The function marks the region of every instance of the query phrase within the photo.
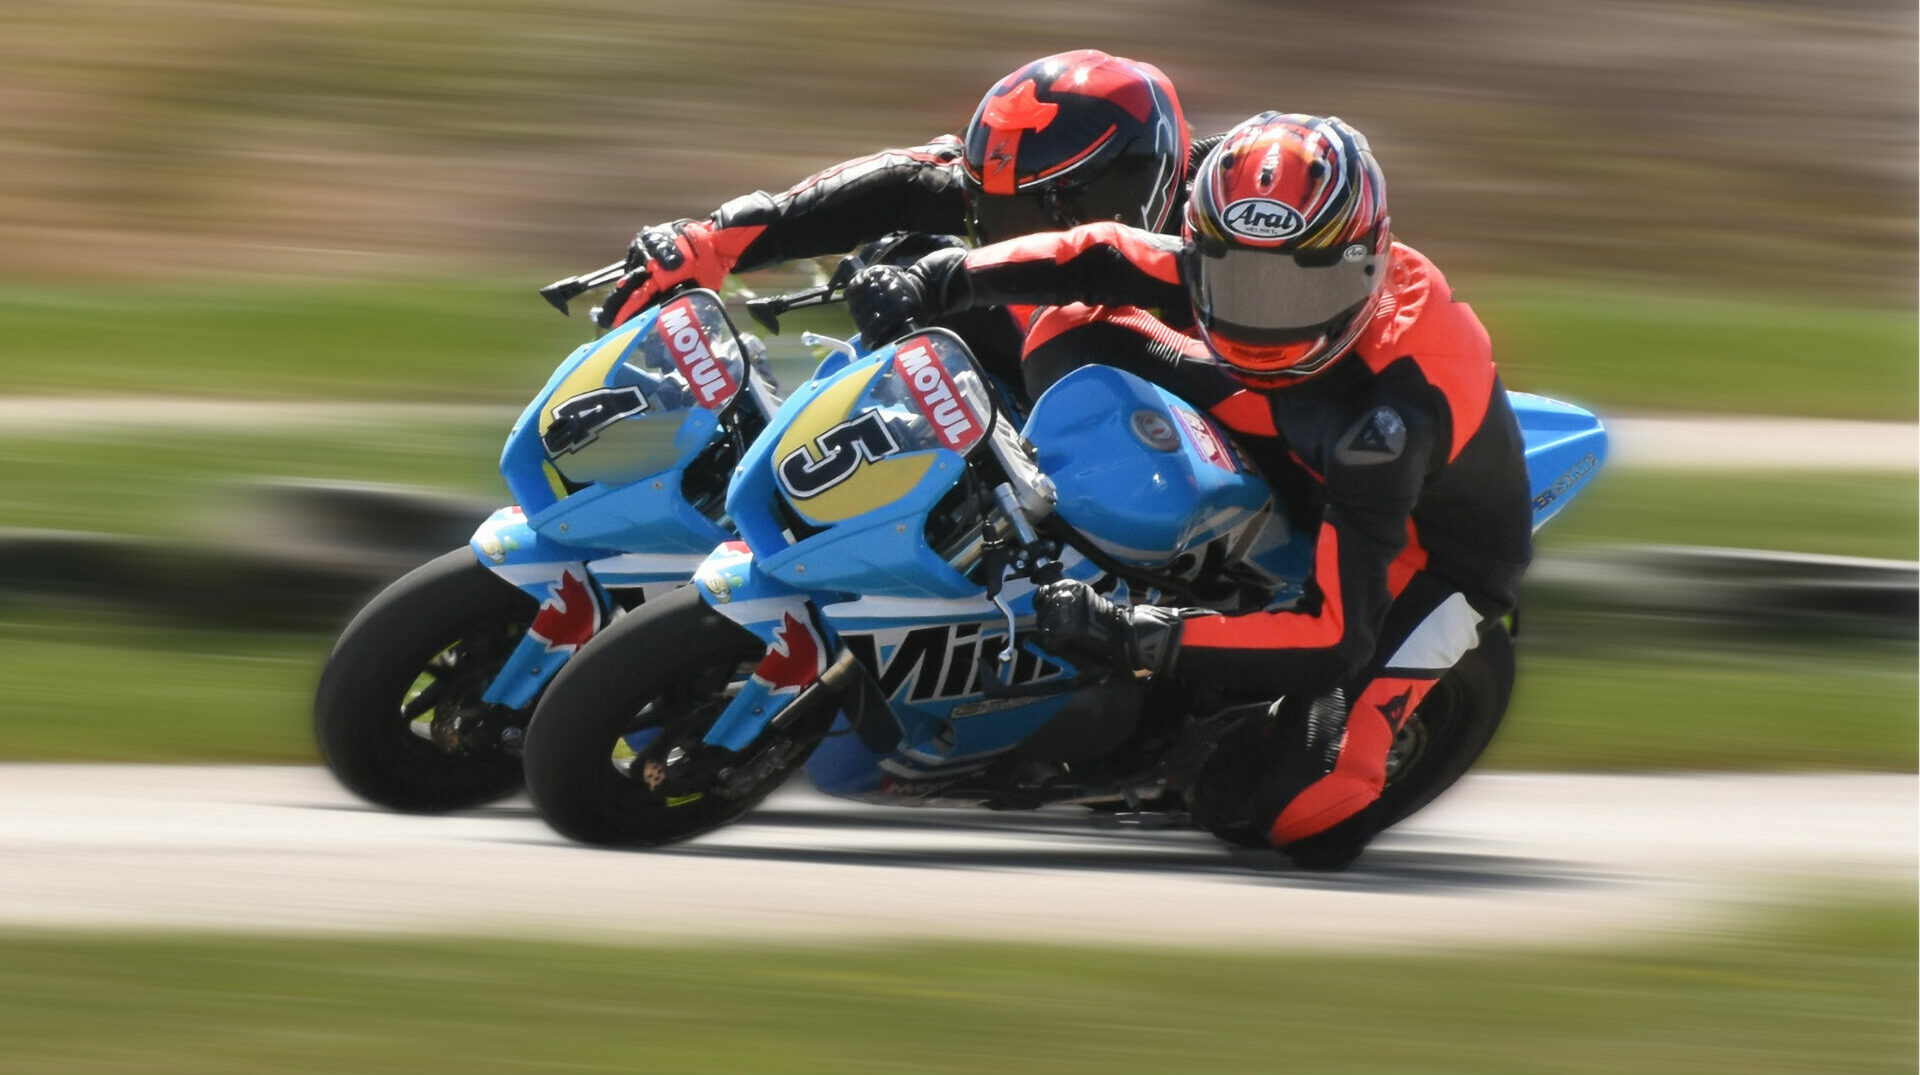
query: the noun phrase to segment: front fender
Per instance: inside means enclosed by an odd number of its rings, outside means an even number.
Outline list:
[[[544,537],[530,527],[522,508],[511,506],[498,509],[478,528],[468,544],[479,562],[504,580],[537,599],[544,599],[551,585],[558,582],[569,569],[583,578],[591,578],[586,562],[619,555],[617,550],[588,546],[565,544]]]

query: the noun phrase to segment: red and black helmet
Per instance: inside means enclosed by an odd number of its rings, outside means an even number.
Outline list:
[[[970,223],[977,242],[991,242],[1103,220],[1114,220],[1155,231],[1164,226],[1183,179],[1191,138],[1170,80],[1154,66],[1089,49],[1037,59],[1005,77],[984,97],[966,131],[963,165]]]
[[[1271,385],[1310,375],[1346,353],[1376,310],[1388,272],[1391,244],[1384,180],[1364,136],[1338,119],[1266,112],[1237,125],[1198,167],[1189,195],[1182,235],[1188,240],[1186,275],[1196,324],[1210,349],[1243,379]]]

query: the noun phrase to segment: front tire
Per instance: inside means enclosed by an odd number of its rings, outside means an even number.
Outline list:
[[[524,758],[528,792],[550,827],[574,841],[605,846],[658,845],[686,839],[730,823],[748,812],[805,760],[813,745],[802,738],[774,770],[744,792],[722,792],[714,772],[729,760],[701,742],[730,700],[739,681],[764,655],[767,646],[755,635],[709,608],[694,587],[684,587],[618,620],[568,663],[543,696],[526,734]]]
[[[491,711],[480,699],[538,612],[538,603],[479,564],[470,550],[461,547],[443,555],[405,575],[375,597],[344,630],[322,672],[316,694],[314,716],[316,739],[327,766],[345,788],[368,802],[399,811],[429,813],[461,809],[504,798],[521,786],[521,762],[502,745],[500,732],[521,722],[511,714]]]

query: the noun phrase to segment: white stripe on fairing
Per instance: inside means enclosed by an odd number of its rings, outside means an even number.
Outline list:
[[[1434,670],[1451,668],[1464,654],[1478,644],[1478,626],[1482,619],[1461,593],[1454,593],[1433,610],[1415,629],[1387,662],[1386,669]]]
[[[707,554],[657,554],[625,553],[590,561],[589,567],[597,574],[604,573],[690,577],[706,558]]]
[[[543,582],[558,581],[564,571],[570,569],[580,572],[582,565],[578,562],[544,562],[525,564],[488,565],[490,570],[500,577],[516,586],[525,586]]]
[[[775,623],[781,620],[785,612],[794,611],[799,619],[805,620],[805,599],[795,595],[727,602],[707,601],[708,606],[729,619],[748,627],[761,623]]]

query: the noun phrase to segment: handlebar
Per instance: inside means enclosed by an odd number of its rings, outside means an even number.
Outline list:
[[[616,283],[627,272],[624,259],[587,273],[553,282],[540,289],[539,295],[564,316],[569,316],[568,304],[573,299],[589,291]]]
[[[776,334],[780,333],[778,316],[792,310],[828,305],[844,301],[846,288],[853,278],[865,265],[865,261],[858,253],[841,259],[830,279],[825,284],[779,295],[757,298],[747,301],[746,307],[750,315],[767,330]]]

